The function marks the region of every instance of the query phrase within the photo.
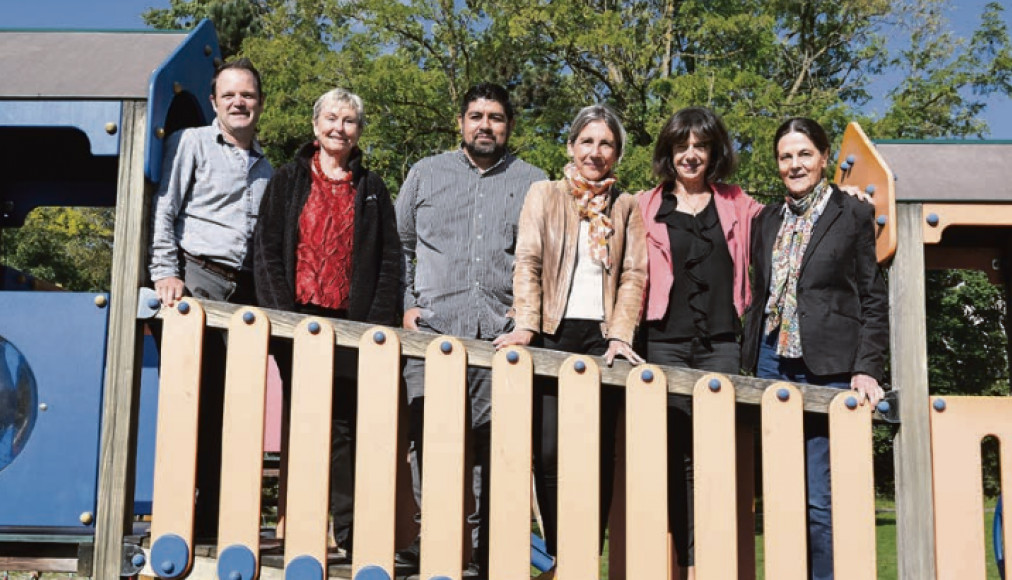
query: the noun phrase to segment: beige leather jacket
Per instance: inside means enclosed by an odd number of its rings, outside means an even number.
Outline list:
[[[550,335],[555,333],[565,312],[575,267],[580,221],[578,209],[565,180],[536,182],[529,191],[520,216],[513,285],[516,327]],[[618,339],[631,344],[641,314],[647,270],[646,238],[640,210],[634,196],[623,192],[613,200],[608,212],[615,230],[608,243],[612,267],[603,277],[605,318],[602,327],[603,337]]]

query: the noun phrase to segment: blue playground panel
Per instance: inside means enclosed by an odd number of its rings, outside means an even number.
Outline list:
[[[34,378],[37,390],[32,404],[36,407],[34,427],[19,445],[19,452],[0,472],[0,529],[71,529],[76,533],[92,531],[91,522],[82,523],[81,514],[95,514],[96,503],[108,308],[96,306],[95,298],[102,294],[58,292],[13,292],[3,292],[0,302],[0,336],[20,353]],[[146,335],[142,383],[135,504],[137,513],[150,513],[153,470],[155,415],[157,400],[157,355],[152,337]],[[10,367],[11,355],[8,351],[4,366]],[[0,448],[6,441],[0,435]]]

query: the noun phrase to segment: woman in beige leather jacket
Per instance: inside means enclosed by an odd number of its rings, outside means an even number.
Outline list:
[[[630,346],[641,315],[647,266],[645,230],[635,197],[617,190],[613,170],[622,154],[626,133],[616,114],[606,106],[596,105],[581,109],[572,123],[566,148],[572,160],[565,168],[565,179],[535,183],[528,192],[520,218],[514,276],[515,330],[494,340],[496,348],[538,342],[539,346],[569,352],[602,356],[609,367],[618,355],[637,365],[644,361]],[[535,397],[535,478],[549,552],[555,553],[556,543],[558,394],[556,381],[538,381]],[[614,467],[615,426],[622,403],[621,392],[603,391],[601,407],[601,539],[609,508]]]

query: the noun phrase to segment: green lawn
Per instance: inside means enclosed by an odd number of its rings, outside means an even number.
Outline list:
[[[877,561],[878,565],[878,580],[893,580],[898,578],[897,565],[896,538],[896,520],[893,502],[879,501],[877,505],[876,526]],[[992,530],[994,514],[995,500],[988,500],[985,505],[985,520],[984,524],[987,570],[987,580],[1000,580],[994,557],[992,538]],[[756,538],[757,568],[757,579],[763,579],[763,536],[759,533]]]

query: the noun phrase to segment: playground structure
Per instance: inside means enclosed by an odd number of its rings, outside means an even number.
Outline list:
[[[597,407],[601,388],[625,388],[627,404],[625,432],[625,450],[625,518],[612,518],[610,578],[668,578],[663,396],[668,392],[693,395],[696,415],[696,574],[717,578],[750,577],[751,530],[738,528],[734,405],[759,405],[762,417],[765,577],[804,578],[805,529],[802,412],[827,413],[831,427],[837,577],[875,578],[875,529],[871,439],[872,410],[837,390],[648,365],[603,367],[593,358],[519,347],[495,354],[488,343],[194,300],[161,310],[143,294],[149,200],[159,174],[161,140],[173,130],[210,121],[204,95],[217,45],[206,23],[189,35],[164,35],[164,44],[138,68],[111,70],[108,75],[137,81],[163,62],[148,85],[114,91],[95,63],[80,63],[71,88],[43,85],[36,60],[31,73],[2,71],[5,78],[31,79],[34,89],[11,83],[0,90],[0,99],[27,102],[68,99],[116,101],[118,140],[101,173],[83,187],[117,208],[112,289],[108,297],[80,296],[67,309],[106,316],[107,324],[89,336],[85,355],[105,382],[90,407],[71,403],[83,422],[101,435],[100,451],[82,460],[99,481],[91,491],[92,521],[31,522],[51,499],[24,500],[26,519],[14,525],[0,520],[1,557],[22,546],[51,543],[94,544],[92,577],[107,579],[144,571],[165,578],[207,578],[197,565],[192,527],[200,348],[205,327],[229,332],[221,517],[215,567],[219,578],[282,578],[281,572],[262,567],[260,532],[263,420],[269,336],[295,341],[284,539],[284,578],[327,577],[327,460],[329,417],[316,411],[329,408],[334,347],[360,351],[359,444],[370,451],[358,454],[353,577],[363,580],[393,579],[397,521],[411,516],[395,509],[397,472],[406,467],[398,452],[399,362],[403,356],[427,359],[427,422],[423,513],[441,515],[423,519],[421,578],[460,578],[464,556],[464,368],[469,365],[493,368],[492,578],[527,578],[530,572],[530,399],[533,374],[560,378],[560,482],[558,574],[563,578],[597,578]],[[1010,288],[1012,212],[1010,144],[872,143],[852,124],[841,146],[837,182],[858,185],[875,196],[879,259],[889,265],[892,387],[899,393],[896,449],[898,558],[901,578],[984,578],[980,439],[991,434],[1001,440],[1003,489],[1012,491],[1012,398],[928,397],[924,282],[925,267],[981,267]],[[164,323],[150,550],[142,552],[131,542],[142,368],[144,320],[156,316]],[[45,202],[44,172],[37,169],[39,188],[0,180],[5,221]],[[0,474],[0,487],[9,501],[39,482],[9,479],[32,457],[36,434]],[[0,143],[5,153],[24,146],[25,129],[10,129],[0,117]],[[137,35],[103,64],[144,53],[144,44],[160,35]],[[13,38],[0,33],[0,44],[43,46],[66,38]],[[101,44],[70,50],[83,58]],[[1012,546],[1012,533],[1006,525],[1003,544]]]

